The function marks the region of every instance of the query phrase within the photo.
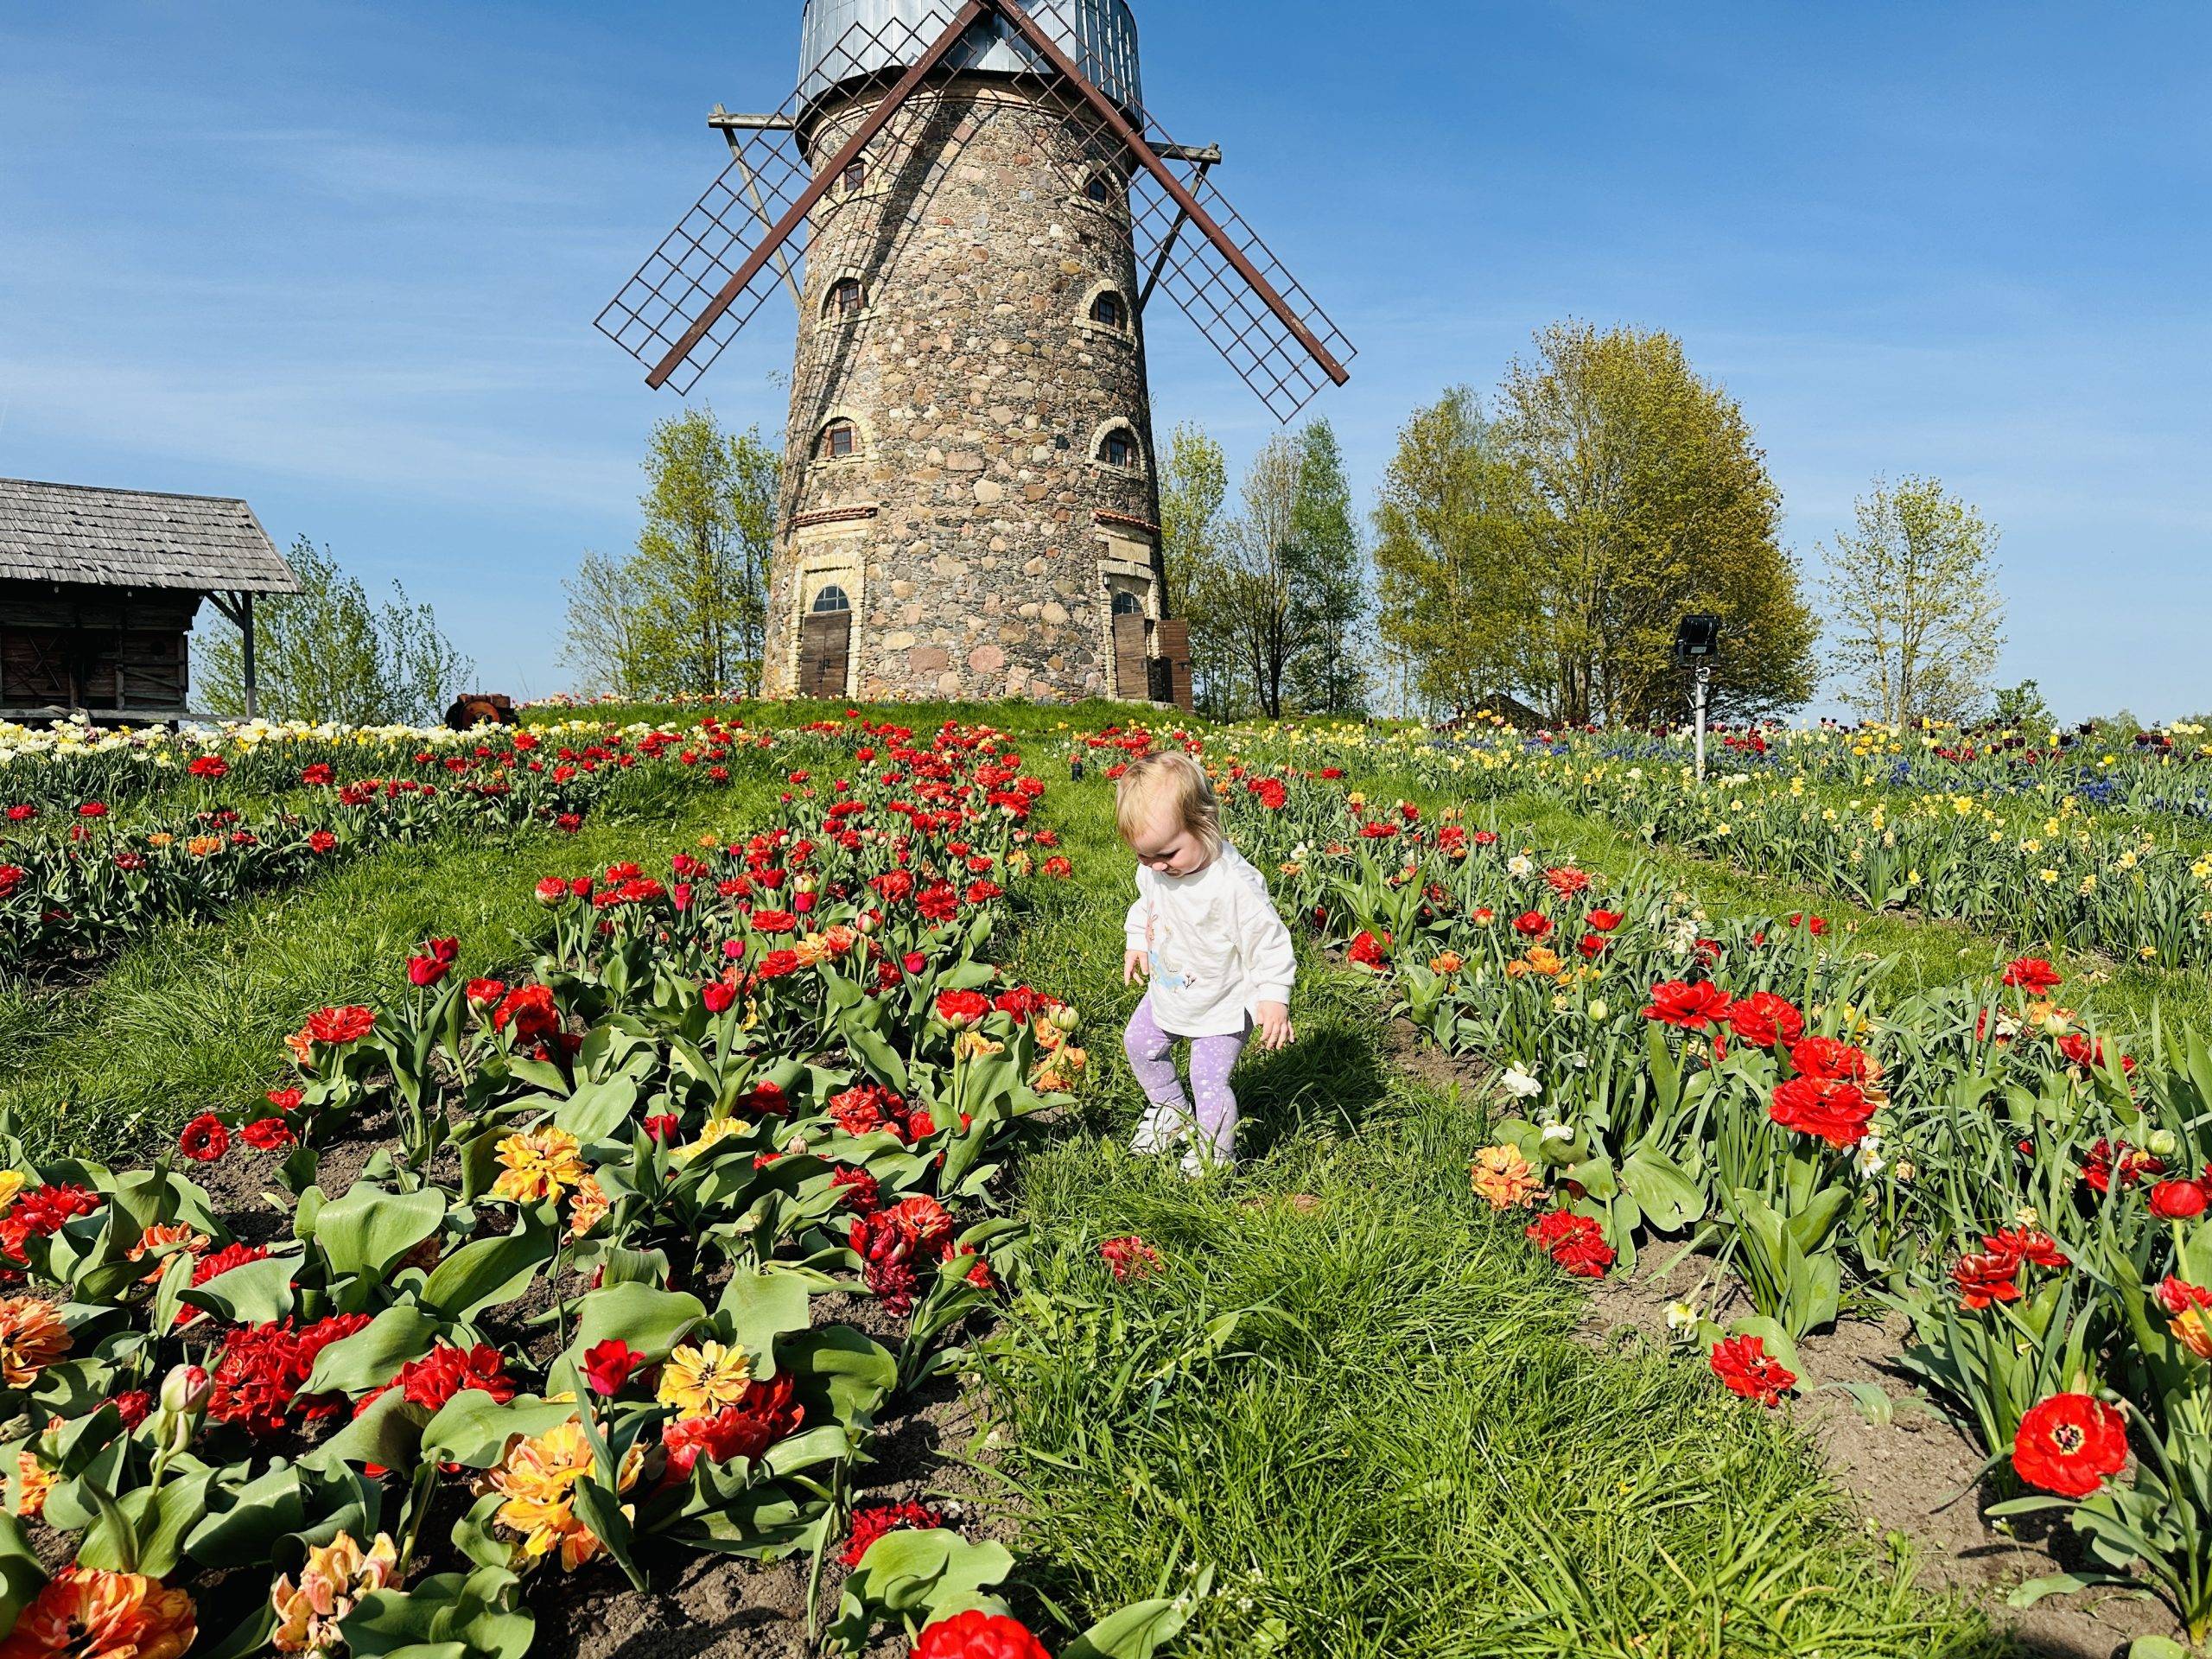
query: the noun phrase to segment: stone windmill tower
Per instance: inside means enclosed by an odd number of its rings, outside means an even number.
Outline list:
[[[599,327],[650,367],[649,384],[687,392],[728,341],[780,289],[798,308],[781,528],[771,573],[764,688],[769,696],[888,698],[1103,696],[1189,704],[1188,631],[1167,614],[1144,339],[1147,303],[1164,292],[1205,332],[1279,418],[1288,420],[1328,383],[1344,384],[1351,347],[1209,182],[1221,154],[1173,144],[1141,105],[1135,19],[1122,0],[806,0],[798,88],[777,115],[714,115],[734,154],[726,171],[599,318]]]

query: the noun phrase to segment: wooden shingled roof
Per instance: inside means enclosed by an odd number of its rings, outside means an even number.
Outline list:
[[[81,486],[0,478],[0,578],[123,588],[187,589],[206,592],[296,593],[299,582],[244,500]]]

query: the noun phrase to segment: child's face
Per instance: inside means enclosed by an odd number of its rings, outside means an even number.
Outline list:
[[[1182,876],[1204,869],[1209,860],[1205,844],[1172,810],[1164,810],[1157,813],[1131,843],[1140,863],[1159,874]]]

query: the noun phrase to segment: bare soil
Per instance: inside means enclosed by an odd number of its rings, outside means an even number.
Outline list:
[[[644,1561],[650,1588],[636,1591],[611,1571],[597,1570],[536,1587],[531,1599],[539,1624],[532,1652],[547,1659],[807,1659],[817,1650],[809,1631],[808,1592],[814,1563],[807,1557],[766,1564],[678,1549],[664,1567]],[[925,1501],[970,1538],[996,1536],[1002,1523],[973,1501],[975,1472],[961,1459],[982,1430],[979,1407],[952,1379],[939,1377],[880,1426],[856,1475],[866,1484],[856,1503]],[[842,1539],[825,1552],[817,1605],[821,1624],[834,1617],[846,1570],[838,1559]],[[896,1630],[869,1648],[865,1659],[903,1659],[908,1644]]]
[[[2180,1635],[2167,1608],[2151,1599],[2107,1588],[2048,1597],[2029,1609],[2009,1608],[2005,1599],[2021,1584],[2082,1566],[2075,1541],[2067,1529],[2023,1522],[2000,1535],[1981,1518],[1984,1508],[2011,1495],[1980,1472],[1986,1460],[1974,1442],[1942,1414],[1894,1363],[1909,1334],[1902,1317],[1845,1319],[1833,1332],[1810,1337],[1798,1345],[1802,1365],[1796,1419],[1811,1432],[1834,1484],[1849,1497],[1871,1532],[1898,1532],[1912,1541],[1920,1581],[1931,1588],[1956,1592],[1985,1605],[2024,1659],[2118,1659],[2139,1635]],[[1642,1254],[1637,1274],[1592,1286],[1581,1331],[1595,1344],[1668,1344],[1665,1308],[1671,1300],[1695,1300],[1702,1312],[1721,1324],[1752,1312],[1743,1287],[1731,1274],[1708,1283],[1713,1264],[1663,1242]],[[1848,1394],[1827,1385],[1855,1384],[1877,1387],[1891,1403],[1889,1424],[1871,1423]]]

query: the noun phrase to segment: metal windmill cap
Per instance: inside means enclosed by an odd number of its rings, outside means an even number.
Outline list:
[[[806,0],[803,19],[800,89],[803,103],[810,103],[849,81],[909,67],[943,33],[958,10],[958,0]],[[1137,29],[1128,0],[1027,0],[1026,9],[1055,39],[1099,88],[1130,111],[1141,110]],[[1039,73],[1045,66],[1002,18],[994,16],[976,25],[972,39],[956,52],[951,67],[975,73],[1015,74]]]

